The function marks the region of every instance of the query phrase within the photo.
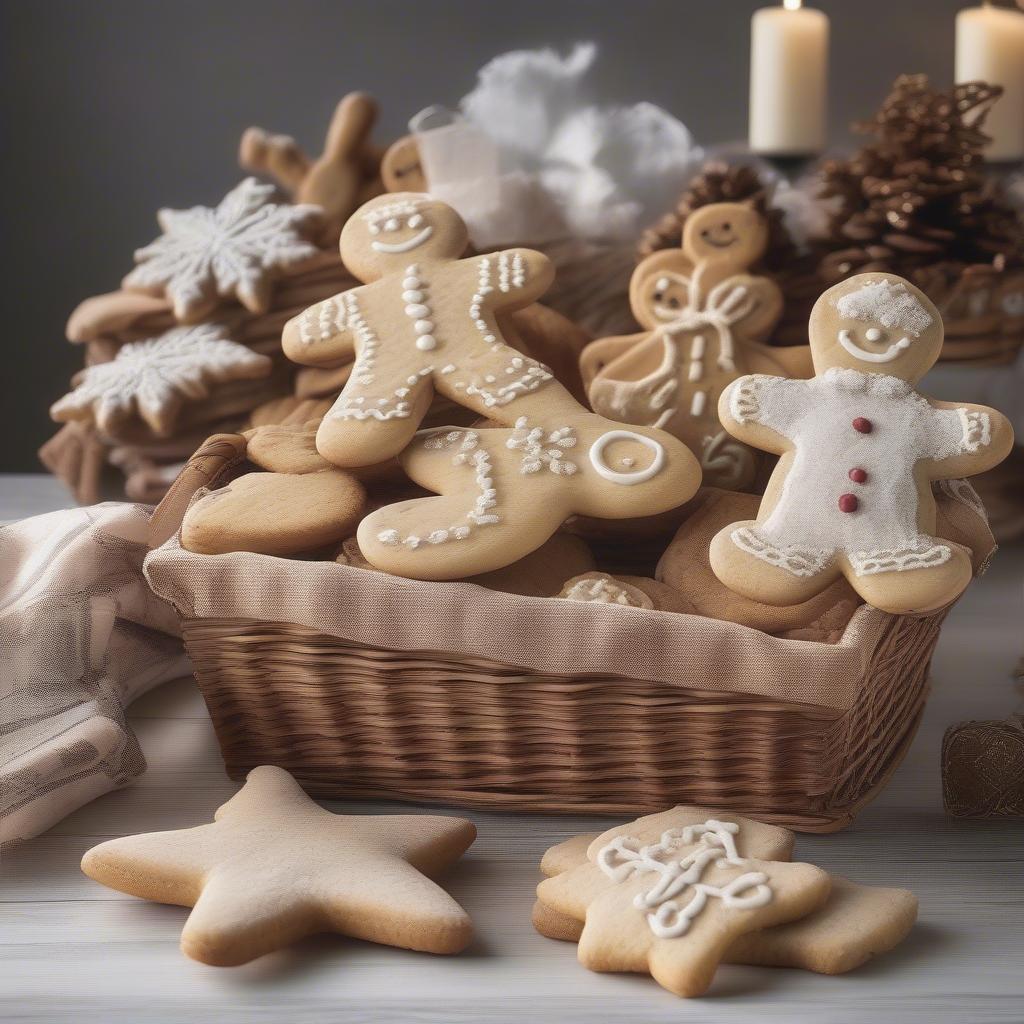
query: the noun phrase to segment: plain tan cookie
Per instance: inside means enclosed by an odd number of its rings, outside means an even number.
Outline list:
[[[366,504],[366,493],[359,481],[343,471],[332,469],[326,471],[299,475],[279,473],[249,473],[206,495],[189,508],[181,527],[181,543],[186,550],[203,554],[222,554],[239,550],[284,557],[312,551],[342,540],[358,523]]]
[[[731,815],[693,823],[693,808],[678,808],[609,831],[591,843],[587,863],[539,883],[538,898],[558,913],[586,917],[578,948],[580,963],[594,971],[649,973],[665,988],[687,998],[705,993],[721,960],[738,936],[800,918],[824,904],[830,889],[829,875],[812,865],[762,859],[752,854],[761,850],[790,851],[792,836],[781,829]]]
[[[333,465],[317,452],[315,443],[316,425],[265,425],[244,432],[248,442],[247,453],[249,460],[262,469],[275,473],[302,474],[334,469]]]
[[[215,966],[239,965],[312,934],[330,931],[382,944],[435,953],[457,953],[467,946],[472,934],[471,920],[451,896],[429,879],[458,859],[476,838],[475,826],[463,819],[422,815],[376,816],[335,815],[312,802],[288,773],[271,765],[253,769],[243,789],[216,811],[214,823],[183,830],[130,836],[104,843],[85,853],[81,868],[88,876],[113,889],[149,900],[194,908],[182,932],[181,947],[185,955]]]
[[[796,968],[824,974],[841,974],[860,966],[873,956],[891,949],[905,938],[916,921],[918,901],[912,893],[904,889],[863,886],[834,875],[828,900],[820,909],[799,920],[742,936],[735,941],[724,958],[728,963]],[[593,834],[584,834],[549,849],[541,860],[541,872],[550,877],[565,872],[586,862],[588,849],[597,837]],[[531,917],[535,929],[545,937],[577,943],[583,929],[583,921],[555,910],[536,900]]]
[[[762,375],[741,376],[722,393],[718,412],[724,428],[741,442],[780,456],[755,519],[732,523],[715,536],[710,548],[711,566],[722,583],[743,596],[770,604],[789,605],[807,601],[843,576],[865,601],[890,613],[927,613],[951,602],[964,590],[972,575],[971,555],[962,547],[937,538],[932,482],[974,475],[996,466],[1013,448],[1013,430],[1004,415],[986,406],[938,402],[919,395],[914,386],[938,358],[943,339],[942,316],[923,292],[894,274],[860,274],[829,289],[815,303],[808,326],[816,376],[807,382]]]

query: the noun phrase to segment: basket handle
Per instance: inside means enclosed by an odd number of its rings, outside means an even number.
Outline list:
[[[190,458],[154,511],[150,519],[147,541],[150,551],[158,548],[178,531],[190,501],[199,489],[212,486],[228,471],[246,457],[247,441],[242,434],[217,434],[208,438]]]

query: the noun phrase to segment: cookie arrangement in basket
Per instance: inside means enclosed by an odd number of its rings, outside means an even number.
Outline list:
[[[41,454],[83,501],[96,501],[116,469],[130,498],[159,502],[148,523],[145,585],[172,607],[237,793],[205,826],[109,840],[85,854],[82,870],[101,883],[135,896],[192,908],[180,942],[186,955],[211,965],[238,965],[323,930],[421,952],[460,953],[473,939],[470,917],[436,881],[475,841],[473,824],[449,815],[333,815],[310,798],[386,799],[498,810],[615,815],[623,824],[556,844],[544,855],[532,922],[541,936],[573,943],[590,971],[645,973],[680,997],[706,993],[721,962],[842,974],[895,947],[913,928],[918,901],[907,889],[865,886],[793,859],[794,833],[841,830],[885,784],[907,751],[927,698],[929,664],[944,616],[996,550],[983,502],[968,480],[993,469],[1013,451],[1012,422],[988,404],[930,399],[921,378],[939,361],[977,366],[1010,362],[1024,339],[1024,224],[1004,190],[981,170],[984,119],[1000,90],[977,82],[940,93],[918,75],[898,79],[858,153],[790,183],[756,160],[709,160],[667,115],[633,144],[667,147],[664,180],[635,158],[654,206],[589,196],[580,179],[508,172],[475,109],[494,112],[485,77],[458,117],[427,110],[386,150],[371,139],[377,109],[363,93],[340,102],[317,160],[288,137],[250,128],[241,139],[244,180],[215,207],[160,211],[161,237],[140,251],[120,290],[82,303],[67,326],[87,364],[51,412],[62,428]],[[966,733],[949,739],[949,757],[977,755]],[[587,70],[589,51],[559,64],[566,79]]]

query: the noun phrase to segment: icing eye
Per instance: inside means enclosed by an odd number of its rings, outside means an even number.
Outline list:
[[[408,227],[414,229],[420,226],[424,220],[421,214],[414,214],[408,218],[407,223]]]
[[[725,222],[722,226],[723,230],[728,231],[730,231],[732,226],[730,222]]]
[[[380,232],[380,227],[375,223],[369,224],[368,230],[371,235],[378,235]]]
[[[667,277],[662,277],[657,280],[655,287],[658,293],[663,293],[668,289],[670,282]]]
[[[654,292],[654,300],[659,303],[663,301],[664,297],[664,293],[660,291]]]
[[[395,231],[399,229],[400,225],[399,221],[393,217],[386,220],[383,227],[385,231]]]
[[[882,339],[882,331],[876,328],[869,328],[865,333],[866,339],[871,342],[876,342]]]
[[[669,299],[668,304],[672,309],[678,309],[680,305],[679,299],[673,297]]]

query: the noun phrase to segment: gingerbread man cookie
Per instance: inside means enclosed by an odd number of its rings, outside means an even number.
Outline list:
[[[621,421],[663,428],[683,440],[701,457],[707,482],[736,489],[753,483],[756,467],[754,455],[723,433],[715,410],[722,389],[743,372],[775,373],[787,376],[809,376],[812,367],[808,348],[774,348],[761,344],[776,324],[783,307],[782,293],[771,279],[746,272],[763,255],[768,240],[767,220],[750,205],[726,202],[700,208],[686,220],[681,249],[661,250],[644,259],[634,272],[630,287],[631,309],[645,332],[630,336],[601,339],[588,346],[581,358],[581,370],[594,411]]]
[[[575,413],[541,423],[521,417],[512,428],[445,428],[423,432],[400,458],[411,480],[440,496],[413,499],[381,508],[363,520],[357,533],[360,549],[374,566],[398,575],[434,580],[457,579],[494,570],[520,559],[543,544],[572,513],[607,518],[632,518],[664,511],[688,500],[700,484],[700,470],[691,452],[674,437],[650,428],[626,429],[577,407]]]
[[[842,574],[866,602],[893,613],[932,611],[956,598],[972,577],[971,555],[965,548],[937,537],[932,481],[974,475],[999,464],[1013,446],[1012,428],[1006,418],[990,407],[939,402],[920,395],[913,386],[936,361],[943,341],[943,325],[937,310],[922,292],[894,274],[870,273],[851,278],[824,292],[815,305],[808,325],[816,376],[807,382],[753,374],[736,380],[721,396],[718,414],[729,433],[746,443],[781,456],[754,521],[734,523],[719,532],[711,543],[711,565],[718,578],[736,593],[770,604],[796,604],[813,597]]]
[[[520,308],[539,298],[553,280],[553,268],[545,255],[528,249],[514,249],[461,259],[468,242],[466,227],[454,209],[423,194],[399,193],[378,197],[361,207],[341,231],[340,250],[344,264],[364,285],[323,300],[286,324],[282,338],[285,355],[303,365],[330,365],[357,357],[351,376],[317,432],[317,448],[323,456],[342,468],[370,465],[397,455],[410,443],[436,393],[492,419],[510,424],[520,417],[576,410],[580,407],[547,367],[515,350],[504,341],[496,314]]]

